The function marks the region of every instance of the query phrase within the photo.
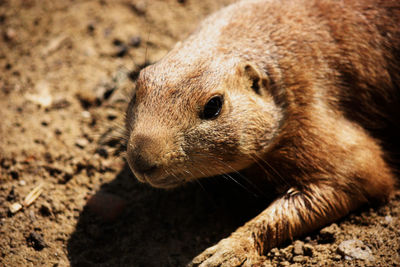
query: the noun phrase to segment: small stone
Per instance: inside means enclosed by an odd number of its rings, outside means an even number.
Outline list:
[[[125,45],[125,44],[121,44],[123,45],[117,46],[117,49],[115,53],[114,54],[115,57],[123,57],[127,54],[128,50],[128,46]]]
[[[390,215],[386,216],[385,215],[383,223],[384,225],[388,225],[392,223],[393,219]]]
[[[18,184],[21,186],[25,186],[26,185],[26,181],[24,180],[19,180]]]
[[[13,214],[17,212],[22,209],[22,205],[19,203],[12,203],[14,204],[10,205],[9,210],[11,214]]]
[[[36,232],[31,232],[27,239],[28,245],[28,246],[32,247],[36,250],[39,251],[46,247],[47,246],[42,235]]]
[[[86,28],[87,28],[87,30],[89,34],[93,34],[96,28],[95,29],[95,24],[93,23],[89,23]]]
[[[54,133],[58,136],[60,136],[62,133],[63,132],[59,129],[57,127],[54,131]]]
[[[88,111],[82,111],[81,114],[82,117],[86,119],[90,119],[91,117],[91,113]]]
[[[304,252],[304,255],[307,256],[312,257],[314,253],[314,248],[313,246],[309,244],[305,244],[303,248]]]
[[[296,255],[304,255],[304,251],[303,249],[304,243],[302,241],[296,240],[293,245],[293,254]]]
[[[36,221],[36,219],[35,212],[33,210],[29,210],[28,214],[30,219],[32,222]]]
[[[47,217],[51,215],[52,214],[50,206],[46,204],[42,204],[42,205],[39,210],[40,214],[43,216]]]
[[[131,9],[138,15],[144,15],[146,13],[147,5],[146,1],[142,0],[132,0],[130,4]]]
[[[6,201],[12,201],[16,200],[15,188],[13,185],[12,187],[6,199],[8,200]]]
[[[97,154],[104,158],[108,158],[108,153],[107,149],[106,149],[102,147],[98,148],[97,147],[96,152]]]
[[[129,41],[129,45],[133,47],[139,47],[141,43],[141,37],[139,36],[134,36],[132,37],[131,37]]]
[[[8,30],[7,28],[4,34],[4,39],[7,41],[14,41],[16,39],[17,35],[16,31],[12,28],[8,28]]]
[[[296,255],[298,256],[294,256],[292,259],[292,261],[296,263],[300,263],[305,262],[305,260],[304,256],[300,255]]]
[[[280,262],[279,265],[280,266],[290,266],[290,263],[287,261],[282,261],[284,262]]]
[[[75,143],[75,145],[82,149],[84,148],[88,145],[89,141],[87,139],[83,138],[78,138]]]
[[[354,239],[352,240],[347,240],[340,243],[337,250],[338,253],[345,257],[346,260],[357,259],[369,261],[373,261],[375,260],[372,254],[372,252],[370,248],[364,244],[361,240]]]
[[[98,84],[93,90],[95,93],[98,103],[102,103],[105,100],[109,99],[110,97],[116,89],[116,87],[113,83],[109,82],[102,82]]]
[[[83,108],[87,109],[87,108],[98,105],[99,104],[97,98],[95,94],[89,90],[83,90],[79,92],[76,95],[80,102]]]
[[[14,178],[15,180],[19,178],[19,174],[16,170],[12,170],[11,169],[10,174],[13,180]]]
[[[319,241],[322,243],[330,243],[334,242],[336,238],[335,236],[337,232],[339,232],[340,229],[337,224],[334,223],[329,226],[322,229],[320,231],[319,237],[320,237]]]
[[[274,256],[280,256],[280,251],[276,248],[274,248],[270,250],[271,255]]]
[[[336,261],[340,261],[342,259],[341,255],[335,255],[332,259]]]
[[[118,116],[119,115],[118,112],[110,110],[108,110],[107,113],[107,119],[110,121],[115,120]]]
[[[36,82],[35,88],[36,92],[35,94],[26,94],[27,99],[32,102],[37,104],[43,107],[47,107],[51,105],[53,101],[53,98],[50,92],[50,85],[47,81],[43,80]]]

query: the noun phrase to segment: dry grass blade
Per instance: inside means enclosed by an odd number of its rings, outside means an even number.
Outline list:
[[[25,198],[23,202],[23,206],[26,207],[27,207],[33,203],[40,195],[43,191],[42,186],[42,184],[40,184],[34,188]]]

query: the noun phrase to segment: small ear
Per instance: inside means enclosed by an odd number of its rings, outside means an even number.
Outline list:
[[[243,65],[244,75],[250,80],[251,84],[251,89],[256,93],[259,95],[262,95],[262,90],[267,88],[268,84],[268,78],[264,73],[260,71],[258,67],[252,63],[248,62]]]

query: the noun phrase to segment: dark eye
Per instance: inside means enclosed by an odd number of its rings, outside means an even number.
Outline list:
[[[219,95],[220,96],[215,96],[210,99],[206,104],[204,107],[202,117],[204,119],[213,119],[217,117],[220,113],[222,108],[223,102],[223,97]]]

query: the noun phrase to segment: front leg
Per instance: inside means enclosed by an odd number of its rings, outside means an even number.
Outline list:
[[[264,254],[270,249],[280,244],[286,240],[294,238],[303,234],[319,228],[344,216],[361,204],[366,202],[366,198],[361,195],[354,195],[353,192],[346,192],[328,185],[322,184],[313,184],[301,190],[291,189],[272,203],[269,207],[256,217],[241,227],[229,237],[220,241],[218,244],[206,250],[192,261],[188,266],[254,266],[257,262],[257,257]]]

